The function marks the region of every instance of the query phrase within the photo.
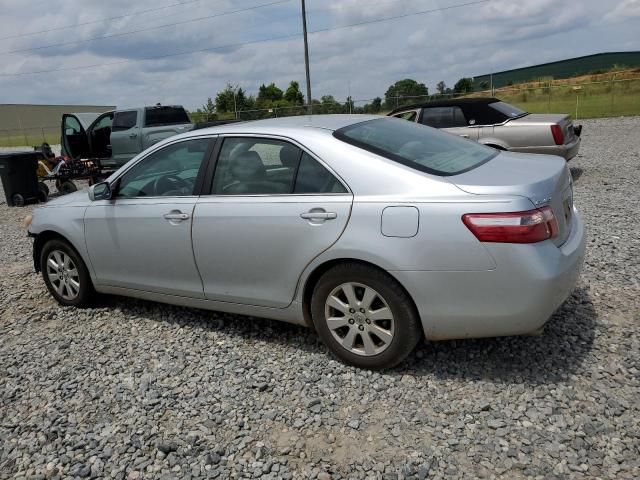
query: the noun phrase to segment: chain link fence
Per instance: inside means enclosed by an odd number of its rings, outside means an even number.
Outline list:
[[[60,143],[61,128],[59,124],[58,126],[39,127],[16,129],[12,129],[0,130],[0,147],[31,146],[38,146],[45,142],[52,145]]]
[[[463,96],[495,96],[522,109],[531,113],[569,113],[576,119],[586,118],[640,115],[640,78],[617,79],[613,75],[609,80],[585,83],[559,83],[551,81],[540,81],[527,84],[469,93]],[[404,105],[461,96],[450,93],[424,96],[405,96],[391,97],[378,108],[372,108],[373,99],[357,99],[340,102],[314,102],[312,108],[313,114],[359,113],[387,113],[394,108]],[[39,145],[43,143],[56,144],[60,143],[60,125],[51,126],[4,130],[0,130],[0,147],[27,146]],[[282,106],[263,109],[239,110],[218,115],[214,118],[209,118],[204,114],[196,112],[191,113],[191,120],[196,123],[219,119],[255,120],[308,114],[308,108],[305,104],[297,106]]]

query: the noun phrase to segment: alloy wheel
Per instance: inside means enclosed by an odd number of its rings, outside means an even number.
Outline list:
[[[50,282],[57,294],[62,298],[69,301],[73,300],[80,294],[80,279],[78,270],[72,259],[68,254],[61,250],[52,250],[47,257],[46,266],[47,275]]]
[[[345,349],[352,353],[363,356],[371,356],[379,354],[388,348],[393,339],[395,326],[393,314],[385,299],[375,289],[360,283],[349,282],[339,285],[328,296],[325,303],[325,320],[332,335]]]

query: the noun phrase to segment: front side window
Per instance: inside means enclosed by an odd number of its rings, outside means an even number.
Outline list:
[[[167,146],[151,154],[133,167],[121,177],[118,188],[117,197],[125,197],[188,196],[194,194],[195,183],[199,170],[208,150],[211,139],[192,139]]]
[[[423,126],[418,123],[400,121],[388,117],[353,124],[335,131],[334,136],[340,140],[420,171],[440,176],[456,175],[470,170],[488,161],[499,153],[496,150],[466,139]]]
[[[434,107],[424,108],[422,114],[421,123],[436,128],[446,128],[465,127],[467,124],[465,117],[460,107],[451,106],[449,107]]]
[[[105,128],[111,128],[113,123],[113,114],[110,114],[105,116],[98,120],[93,127],[93,131]]]
[[[127,130],[137,125],[137,111],[124,111],[122,112],[115,112],[114,119],[112,125],[112,131],[122,131]]]
[[[72,116],[65,116],[65,133],[68,135],[76,135],[81,133],[82,128],[77,118]]]

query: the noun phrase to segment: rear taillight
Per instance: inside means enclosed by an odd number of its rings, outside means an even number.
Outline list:
[[[522,212],[465,214],[462,219],[467,228],[482,242],[514,243],[535,243],[556,237],[558,233],[558,225],[555,217],[550,207],[541,208]]]
[[[551,125],[551,129],[555,144],[558,145],[563,145],[564,143],[564,134],[560,126],[561,125],[553,124],[555,125]]]

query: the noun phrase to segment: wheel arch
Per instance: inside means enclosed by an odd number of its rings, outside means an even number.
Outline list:
[[[42,267],[40,263],[40,259],[43,247],[49,241],[55,239],[61,240],[69,244],[81,258],[83,257],[78,248],[68,238],[56,231],[52,230],[45,230],[34,236],[33,255],[34,269],[35,267],[36,272],[40,272]]]
[[[371,262],[355,258],[344,257],[342,258],[336,258],[328,260],[316,266],[306,278],[304,284],[302,292],[302,309],[305,324],[310,328],[315,330],[311,315],[311,298],[316,285],[323,274],[335,266],[346,263],[355,263],[375,269],[393,278],[404,291],[407,295],[411,302],[411,306],[414,310],[419,319],[420,317],[416,304],[412,296],[399,279],[398,279],[391,273],[385,269]],[[420,325],[424,335],[424,328],[421,321]]]

